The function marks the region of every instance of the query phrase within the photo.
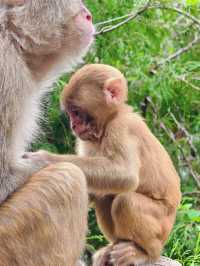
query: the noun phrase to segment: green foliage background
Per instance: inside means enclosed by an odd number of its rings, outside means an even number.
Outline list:
[[[85,63],[103,63],[112,65],[120,69],[127,77],[129,84],[129,102],[136,111],[143,114],[149,126],[170,154],[182,179],[182,192],[198,190],[188,168],[185,164],[180,145],[186,157],[190,160],[194,171],[200,176],[200,89],[200,46],[196,45],[186,53],[159,69],[155,75],[150,74],[150,70],[155,63],[160,61],[184,46],[193,39],[200,29],[189,20],[172,11],[156,10],[150,10],[128,24],[112,32],[99,36],[85,60]],[[200,266],[200,194],[186,194],[183,198],[178,214],[176,224],[163,254],[178,260],[185,266]],[[74,144],[74,139],[69,129],[68,120],[59,111],[59,95],[68,79],[68,74],[59,80],[48,104],[46,110],[46,121],[42,121],[44,133],[34,146],[35,149],[41,148],[61,153],[68,153],[73,152]],[[95,23],[126,14],[142,5],[146,1],[122,0],[86,0],[87,4],[94,16]],[[105,240],[100,233],[96,224],[94,212],[90,210],[89,219],[88,254],[105,244]],[[186,0],[188,1],[176,1],[180,3],[179,7],[200,19],[200,10],[199,1]],[[193,153],[185,135],[177,126],[172,117],[172,113],[189,133],[192,141],[197,153]],[[175,143],[169,138],[169,134],[174,134]],[[161,3],[173,4],[175,1],[162,1]],[[168,134],[163,129],[163,123],[170,133]],[[184,77],[186,81],[180,81]]]

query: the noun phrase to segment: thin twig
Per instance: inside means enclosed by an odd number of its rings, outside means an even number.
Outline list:
[[[98,26],[108,24],[125,18],[126,19],[120,22],[115,25],[109,25],[104,27],[98,31],[97,31],[95,35],[100,35],[105,33],[110,32],[122,26],[130,21],[134,19],[149,9],[166,9],[171,10],[180,14],[188,18],[193,21],[193,22],[199,26],[200,26],[200,21],[199,19],[184,11],[178,8],[172,6],[160,5],[150,5],[150,1],[149,0],[146,4],[137,11],[136,12],[132,12],[123,16],[110,19],[106,21],[95,24]],[[155,65],[154,66],[150,71],[151,74],[156,74],[156,70],[166,64],[180,56],[190,50],[194,46],[200,42],[200,36],[196,35],[194,39],[184,47],[180,49],[173,54],[168,57]],[[195,85],[193,88],[197,89]]]
[[[184,161],[186,165],[189,170],[190,175],[192,176],[196,183],[199,188],[200,188],[200,176],[194,170],[190,160],[186,155],[184,150],[181,145],[177,143],[176,138],[173,132],[168,128],[166,126],[162,121],[160,124],[160,126],[166,134],[171,140],[174,144],[175,142],[182,155]],[[156,107],[149,96],[147,100],[148,100],[153,112],[153,113],[157,119],[158,122]],[[178,122],[177,119],[176,121]]]
[[[155,65],[150,71],[151,74],[156,74],[156,70],[158,69],[167,63],[168,63],[173,60],[179,57],[184,53],[188,52],[191,49],[197,44],[200,43],[200,36],[195,36],[195,38],[189,43],[184,47],[180,49],[165,59]]]
[[[190,161],[185,154],[185,153],[181,145],[178,144],[177,146],[181,153],[183,157],[184,161],[185,161],[188,168],[191,176],[192,176],[196,183],[199,188],[200,188],[200,176],[194,171]],[[170,131],[170,130],[166,128],[166,127],[162,122],[162,126],[161,127],[172,141],[173,142],[177,144],[176,141],[175,137],[173,136],[173,132]]]
[[[192,88],[200,92],[200,87],[197,86],[191,83],[187,80],[186,80],[185,76],[176,76],[176,80],[177,79],[183,82]]]
[[[187,12],[180,9],[172,6],[160,5],[150,5],[150,1],[148,1],[147,4],[140,8],[138,11],[129,13],[130,14],[124,14],[126,15],[120,17],[112,18],[106,21],[100,22],[96,24],[97,27],[103,25],[108,24],[119,20],[126,19],[121,22],[120,22],[115,25],[106,26],[101,29],[102,30],[97,31],[95,35],[100,35],[114,30],[122,26],[130,21],[134,19],[146,11],[150,9],[166,9],[171,10],[180,14],[186,17],[191,20],[196,24],[199,26],[200,26],[200,20],[194,16],[193,16]]]
[[[193,80],[200,81],[200,76],[198,76],[194,77],[196,76],[192,77]]]
[[[150,4],[150,1],[148,1],[146,5],[145,5],[137,11],[133,13],[133,12],[124,16],[126,19],[121,22],[117,24],[116,25],[103,27],[100,31],[97,31],[95,35],[100,35],[114,30],[122,26],[130,21],[134,19],[138,16],[145,12],[148,8]],[[117,19],[113,19],[116,20],[121,19],[119,18],[115,18]],[[100,23],[103,24],[104,24],[104,22]],[[112,20],[111,18],[110,22]],[[107,23],[106,21],[105,24]]]
[[[122,16],[109,19],[105,21],[100,22],[95,24],[96,27],[108,24],[116,21],[124,19],[128,17],[130,17],[131,14],[129,13],[130,14],[126,14]]]
[[[184,126],[176,119],[175,115],[171,112],[170,111],[170,115],[173,120],[175,123],[178,129],[182,131],[186,137],[187,139],[187,141],[189,145],[194,156],[198,156],[198,153],[196,148],[193,144],[192,136],[190,134]]]
[[[187,196],[200,195],[200,191],[187,191],[182,193],[183,196]]]
[[[200,188],[200,176],[194,171],[190,161],[185,154],[185,153],[181,145],[178,144],[177,146],[181,153],[185,162],[186,162],[186,166],[188,167],[191,177],[192,176],[196,183],[199,188]],[[173,142],[177,144],[176,141],[175,137],[171,137],[173,136],[173,134],[170,130],[166,128],[166,127],[162,122],[161,127],[165,132],[167,135],[172,141]]]
[[[172,6],[162,5],[152,5],[148,7],[150,8],[148,9],[162,9],[171,10],[180,14],[186,17],[194,22],[194,23],[199,25],[200,27],[200,20],[194,16],[193,16],[187,12],[183,11],[183,10]]]
[[[182,154],[184,159],[186,162],[191,175],[195,181],[199,189],[200,187],[200,175],[194,171],[192,166],[190,160],[188,160],[187,156],[185,154],[183,148],[182,150],[182,146],[179,145],[178,147]]]

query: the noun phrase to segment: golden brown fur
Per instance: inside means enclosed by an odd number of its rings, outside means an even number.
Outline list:
[[[64,90],[62,97],[62,108],[69,113],[74,131],[78,136],[77,145],[77,155],[58,156],[42,151],[31,155],[34,160],[43,159],[48,163],[62,161],[71,162],[80,167],[86,175],[88,187],[94,201],[98,223],[106,238],[113,244],[97,253],[94,258],[94,265],[102,266],[111,261],[113,265],[122,266],[133,264],[137,265],[143,263],[157,260],[168,237],[174,223],[178,206],[181,198],[179,178],[171,160],[165,149],[153,135],[141,117],[133,112],[132,108],[125,103],[127,96],[126,80],[118,70],[106,65],[88,65],[79,70],[72,78]],[[83,120],[89,118],[89,125]]]
[[[87,192],[85,178],[83,174],[79,168],[69,163],[59,163],[61,164],[52,165],[32,176],[27,184],[17,192],[16,192],[0,207],[0,266],[75,266],[76,263],[84,246],[84,240],[87,228]]]

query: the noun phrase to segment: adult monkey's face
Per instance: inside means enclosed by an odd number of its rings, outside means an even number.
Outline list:
[[[92,42],[93,42],[94,38],[95,29],[92,20],[92,15],[90,12],[83,3],[82,1],[76,0],[78,1],[70,0],[69,3],[69,7],[68,11],[69,13],[71,8],[71,12],[69,15],[71,18],[68,25],[67,24],[66,29],[70,29],[66,34],[66,40],[69,46],[69,40],[71,40],[72,47],[71,48],[73,51],[75,48],[76,52],[79,49],[85,53]],[[76,50],[75,47],[79,48]],[[70,37],[69,35],[70,32]]]
[[[83,39],[84,42],[85,40],[85,44],[90,43],[93,38],[95,32],[94,27],[92,21],[92,15],[89,10],[85,7],[83,3],[81,3],[81,7],[79,12],[75,17],[74,22],[75,20],[75,26],[76,24],[77,28],[82,35]]]
[[[92,20],[92,15],[81,0],[10,0],[6,0],[10,15],[12,28],[16,29],[17,39],[20,40],[20,44],[24,52],[33,60],[36,55],[42,56],[54,54],[54,58],[60,57],[59,59],[64,58],[73,64],[83,56],[88,50],[94,38],[95,29]],[[12,3],[9,6],[8,2]],[[0,1],[0,8],[1,6],[1,0]]]

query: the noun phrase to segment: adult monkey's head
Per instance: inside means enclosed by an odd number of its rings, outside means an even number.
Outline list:
[[[6,10],[8,23],[7,23],[9,31],[16,42],[19,50],[24,56],[28,66],[32,69],[34,74],[36,73],[37,78],[43,78],[47,75],[58,74],[61,72],[68,71],[70,67],[82,58],[88,50],[93,40],[94,32],[94,27],[92,21],[92,15],[81,0],[0,0],[0,12]]]

